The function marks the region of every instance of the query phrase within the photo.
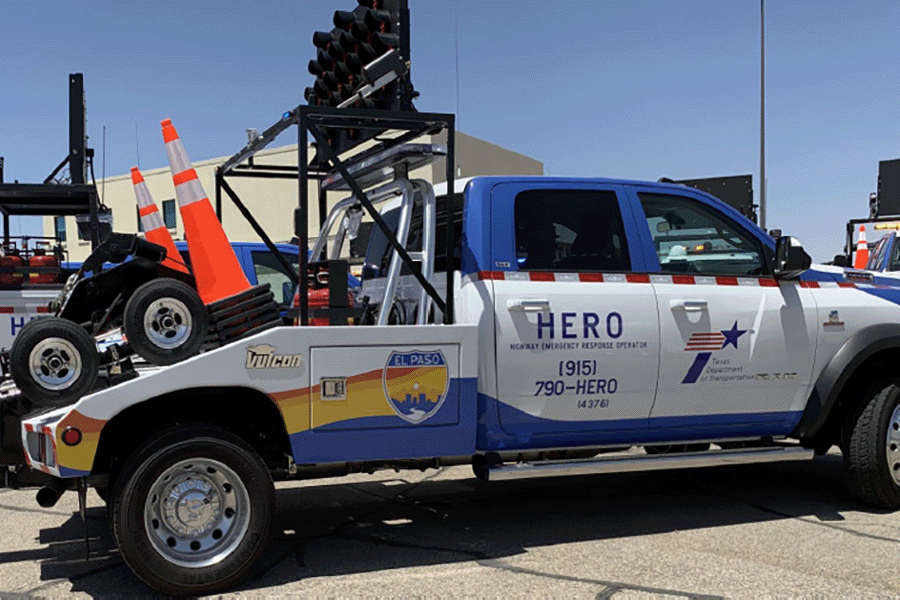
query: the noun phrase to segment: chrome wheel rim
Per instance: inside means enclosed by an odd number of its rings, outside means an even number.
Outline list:
[[[250,523],[250,499],[245,486],[235,472],[222,463],[214,460],[198,458],[180,461],[163,472],[152,485],[145,502],[144,523],[149,538],[156,551],[171,563],[184,567],[199,568],[217,564],[233,553],[244,537]]]
[[[888,424],[886,439],[886,452],[887,464],[895,485],[900,485],[900,404],[894,408],[894,409]]]
[[[190,312],[184,303],[174,298],[162,298],[151,303],[144,315],[143,323],[145,332],[150,341],[159,348],[168,349],[173,349],[182,345],[190,335],[192,328],[192,318]]]
[[[82,361],[80,353],[70,341],[57,337],[52,337],[43,340],[36,345],[29,355],[29,365],[32,376],[36,383],[48,390],[61,390],[70,387],[78,378],[82,370]]]

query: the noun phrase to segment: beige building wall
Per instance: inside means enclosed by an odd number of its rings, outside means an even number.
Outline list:
[[[294,210],[299,204],[298,178],[275,179],[228,176],[227,181],[273,242],[287,242],[293,238]],[[457,178],[481,175],[541,175],[544,169],[541,162],[467,135],[457,132],[456,137]],[[114,231],[126,233],[138,231],[137,207],[130,174],[108,177],[97,185],[104,193],[103,201],[112,211],[112,226]],[[234,241],[259,241],[259,237],[223,190],[222,197],[222,220],[227,236]],[[161,213],[164,201],[176,199],[170,170],[167,166],[141,172]],[[295,144],[261,151],[255,155],[254,162],[259,165],[280,165],[297,167],[297,148]],[[215,208],[215,169],[231,157],[220,157],[192,163],[203,187]],[[78,240],[75,217],[66,217],[66,247],[70,260],[81,261],[90,253],[90,242]],[[309,239],[317,236],[319,219],[317,182],[311,179],[309,187]],[[445,180],[445,160],[438,160],[434,164],[418,169],[410,174],[412,178],[422,178],[437,184]],[[184,239],[183,223],[176,204],[176,227],[169,229],[174,239]],[[54,217],[44,217],[44,235],[54,235]],[[328,206],[347,196],[347,193],[329,193]],[[435,137],[435,143],[444,143],[447,137],[443,134]]]

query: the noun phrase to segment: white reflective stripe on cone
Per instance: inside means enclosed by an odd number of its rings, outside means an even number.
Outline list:
[[[140,207],[148,207],[154,204],[152,197],[145,183],[144,182],[134,185],[137,202]]]
[[[192,168],[192,166],[180,140],[177,138],[165,144],[169,160],[172,173],[180,173]]]
[[[145,215],[141,216],[141,222],[145,232],[151,232],[160,228],[166,228],[163,219],[158,210],[155,210]]]
[[[206,200],[207,198],[202,186],[197,178],[193,178],[175,186],[177,200],[180,207],[185,207],[196,202]]]

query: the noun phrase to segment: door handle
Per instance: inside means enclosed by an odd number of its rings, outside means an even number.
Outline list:
[[[708,304],[706,300],[688,300],[672,299],[669,303],[670,309],[674,311],[696,312],[703,311],[708,309]]]
[[[512,299],[507,301],[507,309],[512,312],[541,312],[550,310],[550,305],[549,300],[543,299],[531,299],[527,300],[523,299]]]

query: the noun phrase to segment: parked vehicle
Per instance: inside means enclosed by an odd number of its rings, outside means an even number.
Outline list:
[[[897,243],[897,231],[893,230],[888,233],[884,234],[876,243],[870,254],[869,261],[865,269],[880,272],[891,272],[900,271],[900,244]]]

